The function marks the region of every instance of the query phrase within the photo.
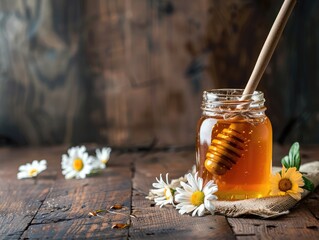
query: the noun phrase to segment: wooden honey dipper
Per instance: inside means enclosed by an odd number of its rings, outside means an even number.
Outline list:
[[[237,163],[241,156],[244,149],[244,145],[245,141],[242,136],[240,124],[236,123],[232,123],[229,127],[224,129],[212,140],[211,144],[208,148],[207,155],[206,153],[205,168],[212,174],[222,175],[232,168],[233,165]],[[296,3],[296,0],[285,0],[275,20],[263,46],[253,70],[252,73],[240,99],[242,101],[249,99],[256,89],[259,82],[264,72],[277,45],[284,28],[293,9]]]

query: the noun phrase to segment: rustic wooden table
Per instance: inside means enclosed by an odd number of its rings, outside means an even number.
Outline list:
[[[276,219],[266,220],[252,217],[236,218],[229,218],[219,215],[192,218],[187,215],[181,215],[171,207],[159,208],[145,198],[152,183],[159,174],[169,172],[172,178],[182,176],[194,163],[194,149],[173,149],[145,151],[113,151],[108,167],[101,174],[82,180],[65,180],[61,172],[61,154],[66,153],[67,147],[60,146],[47,148],[0,148],[0,239],[23,239],[27,238],[38,239],[84,238],[91,239],[233,239],[319,239],[319,189],[309,195],[294,208],[289,215],[282,216]],[[48,169],[40,175],[36,182],[31,179],[17,181],[16,176],[19,166],[34,159],[48,159]],[[302,147],[302,158],[303,162],[319,159],[319,151],[318,146]],[[122,204],[123,208],[115,211],[123,214],[101,213],[101,217],[95,217],[89,216],[89,212],[99,209],[106,209],[115,204]],[[287,148],[276,147],[274,151],[275,165],[278,165],[280,158],[288,152]],[[122,229],[113,229],[112,225],[118,223],[128,223],[129,227]],[[88,146],[93,150],[95,146]],[[130,213],[137,217],[130,217]]]

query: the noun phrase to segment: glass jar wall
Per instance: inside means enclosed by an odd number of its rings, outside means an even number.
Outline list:
[[[262,92],[256,90],[253,94],[242,96],[243,89],[217,89],[203,92],[202,115],[198,123],[196,147],[196,166],[200,176],[207,182],[212,179],[218,184],[218,189],[217,195],[220,200],[234,200],[252,198],[257,198],[267,196],[269,192],[269,177],[271,173],[272,157],[272,131],[271,122],[265,114],[266,109],[264,105],[265,100]]]

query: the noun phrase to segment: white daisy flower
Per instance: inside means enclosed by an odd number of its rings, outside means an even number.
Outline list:
[[[65,178],[68,179],[74,178],[79,179],[83,179],[92,172],[94,159],[93,157],[88,155],[84,146],[79,147],[77,146],[78,147],[73,147],[68,150],[68,156],[67,154],[63,154],[62,156],[62,160],[61,164],[62,168],[62,174],[65,175]]]
[[[160,179],[156,178],[157,182],[152,184],[155,189],[151,189],[150,191],[149,198],[151,197],[155,201],[156,205],[160,205],[161,208],[163,205],[170,204],[174,205],[174,191],[175,191],[169,183],[168,178],[168,172],[166,175],[166,183],[162,178],[162,174],[160,174]]]
[[[107,148],[105,147],[100,150],[101,149],[96,149],[96,153],[97,163],[98,164],[97,168],[103,169],[107,166],[106,165],[110,158],[111,148],[107,147]]]
[[[193,212],[192,216],[198,215],[199,216],[203,216],[206,210],[213,214],[215,208],[211,201],[218,199],[214,194],[218,189],[217,185],[211,180],[203,187],[203,179],[199,177],[197,172],[194,176],[190,173],[186,175],[188,183],[181,182],[182,188],[176,188],[177,192],[175,196],[175,201],[178,202],[176,208],[179,209],[179,213],[181,214]]]
[[[44,160],[39,161],[35,160],[31,163],[32,164],[28,163],[19,167],[19,171],[17,175],[17,179],[29,178],[36,177],[38,174],[47,169],[47,162],[48,161]]]

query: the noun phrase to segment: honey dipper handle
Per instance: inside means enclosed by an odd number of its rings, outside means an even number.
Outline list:
[[[295,4],[296,4],[296,0],[285,0],[274,22],[265,42],[260,53],[256,63],[249,80],[244,90],[243,94],[251,94],[255,91],[260,80],[268,64],[282,33],[284,28],[293,9]]]

